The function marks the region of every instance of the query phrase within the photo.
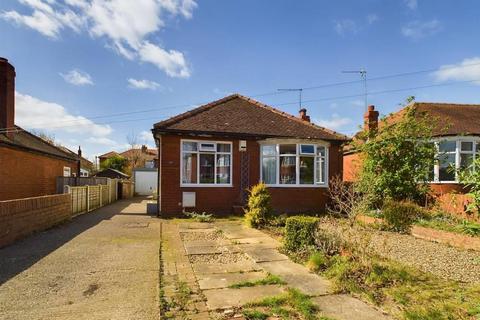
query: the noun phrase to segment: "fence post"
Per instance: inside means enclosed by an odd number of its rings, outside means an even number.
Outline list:
[[[108,181],[108,191],[109,201],[109,205],[112,202],[111,197],[111,195],[112,181],[110,178]]]
[[[99,207],[102,207],[102,200],[103,196],[102,198],[103,192],[103,185],[99,185]]]
[[[90,206],[89,191],[89,185],[87,185],[86,188],[86,196],[87,210],[87,214],[90,210]]]

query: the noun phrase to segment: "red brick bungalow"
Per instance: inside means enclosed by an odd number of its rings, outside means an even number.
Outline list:
[[[79,157],[73,153],[65,151],[26,131],[14,124],[15,104],[15,68],[5,59],[0,57],[0,201],[14,199],[47,195],[56,193],[56,177],[61,176],[79,174]]]
[[[342,161],[341,146],[347,137],[333,131],[314,125],[306,114],[306,109],[300,110],[300,116],[296,117],[239,94],[234,94],[156,124],[152,130],[159,150],[159,210],[162,215],[174,215],[186,210],[204,211],[219,214],[228,214],[241,208],[245,203],[247,195],[246,189],[263,180],[267,185],[271,194],[273,207],[278,212],[323,212],[328,199],[328,182],[330,177],[342,174]]]
[[[433,141],[436,145],[438,150],[437,156],[438,160],[434,166],[431,184],[432,191],[452,210],[458,212],[463,210],[463,206],[464,197],[458,197],[458,201],[453,201],[450,193],[464,193],[463,186],[458,183],[458,178],[455,170],[449,170],[450,167],[458,168],[468,166],[476,156],[480,156],[480,105],[468,104],[413,102],[408,107],[415,108],[418,114],[427,114],[435,122],[433,136]],[[352,150],[345,150],[343,159],[344,173],[344,181],[353,181],[359,169],[360,161],[360,155]],[[378,126],[378,113],[372,105],[364,116],[366,131]],[[400,116],[404,109],[389,115],[390,120]]]

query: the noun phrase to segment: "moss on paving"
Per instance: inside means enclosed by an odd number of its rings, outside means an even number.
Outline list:
[[[268,274],[265,278],[253,281],[244,281],[233,284],[228,287],[230,288],[234,288],[236,289],[244,287],[250,287],[266,285],[282,285],[286,284],[279,276]]]

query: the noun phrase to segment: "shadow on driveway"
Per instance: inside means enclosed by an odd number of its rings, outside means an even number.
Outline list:
[[[121,200],[88,213],[75,217],[71,220],[42,232],[35,233],[6,247],[0,249],[0,285],[28,268],[78,235],[105,220],[109,220],[116,215],[146,215],[146,208],[138,210],[141,203],[146,198],[131,198],[133,199]],[[137,210],[123,210],[133,204]]]

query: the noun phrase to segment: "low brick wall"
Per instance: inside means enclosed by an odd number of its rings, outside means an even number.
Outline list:
[[[7,245],[33,232],[44,230],[70,218],[72,216],[71,199],[71,194],[62,194],[58,195],[53,195],[4,201],[0,201],[0,247]]]

